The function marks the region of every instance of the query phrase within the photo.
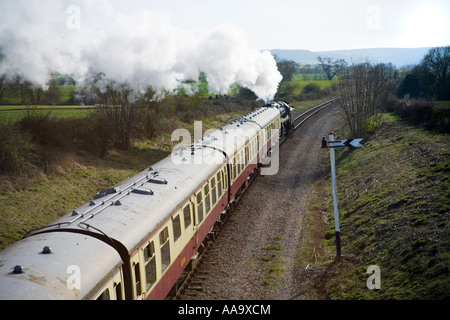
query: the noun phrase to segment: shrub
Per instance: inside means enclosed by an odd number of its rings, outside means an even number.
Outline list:
[[[404,99],[401,104],[396,104],[389,109],[391,111],[399,115],[403,119],[415,125],[425,127],[426,129],[446,133],[450,133],[450,107],[443,105],[439,105],[432,101],[421,99],[414,100],[412,99]]]
[[[17,173],[29,171],[35,167],[34,163],[38,160],[38,156],[35,155],[35,146],[32,144],[28,135],[21,133],[20,129],[15,124],[0,124],[0,172],[7,173]]]

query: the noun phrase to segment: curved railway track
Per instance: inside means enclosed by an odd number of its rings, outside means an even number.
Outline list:
[[[258,166],[253,173],[236,196],[236,200],[233,206],[227,209],[220,217],[203,243],[202,250],[199,250],[198,255],[190,261],[190,265],[185,270],[178,280],[172,291],[166,298],[171,300],[183,298],[181,296],[187,297],[192,296],[196,296],[198,292],[203,291],[203,281],[207,278],[208,274],[207,268],[201,268],[205,264],[212,264],[216,263],[207,258],[209,254],[213,254],[216,249],[214,243],[230,216],[240,211],[239,203],[247,187],[248,189],[260,172]],[[311,117],[326,108],[331,107],[338,103],[340,99],[332,99],[317,105],[297,115],[293,118],[293,126],[294,132]]]
[[[313,107],[295,116],[294,120],[293,121],[294,130],[295,130],[300,126],[308,119],[312,116],[316,114],[323,109],[332,106],[337,103],[338,103],[340,99],[336,97],[336,99],[329,100]]]

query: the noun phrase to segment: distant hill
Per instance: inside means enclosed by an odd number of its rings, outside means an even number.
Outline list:
[[[292,60],[302,65],[311,64],[311,65],[318,64],[317,56],[330,57],[334,59],[344,59],[349,62],[360,62],[368,60],[372,62],[387,63],[391,63],[398,67],[411,64],[418,64],[431,47],[426,47],[424,48],[381,48],[361,49],[326,51],[315,52],[307,50],[292,50],[274,49],[269,51],[280,59]]]

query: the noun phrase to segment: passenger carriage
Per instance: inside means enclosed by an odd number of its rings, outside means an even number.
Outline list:
[[[251,174],[256,172],[262,159],[288,128],[285,123],[291,112],[289,106],[269,106],[258,109],[234,121],[191,144],[174,151],[171,155],[136,175],[111,188],[101,191],[89,202],[47,226],[32,230],[21,240],[0,252],[0,299],[164,299],[197,252],[221,214],[226,214],[236,195],[245,184]],[[283,117],[283,111],[289,110],[288,114]]]

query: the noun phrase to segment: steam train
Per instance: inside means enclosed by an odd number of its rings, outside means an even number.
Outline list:
[[[0,251],[0,299],[164,299],[174,286],[182,273],[198,253],[215,223],[232,206],[239,191],[259,169],[261,163],[273,146],[284,140],[292,131],[292,109],[287,102],[275,101],[257,109],[192,143],[175,149],[171,155],[132,177],[113,187],[98,192],[91,201],[67,214],[49,225],[30,230],[23,239]]]

